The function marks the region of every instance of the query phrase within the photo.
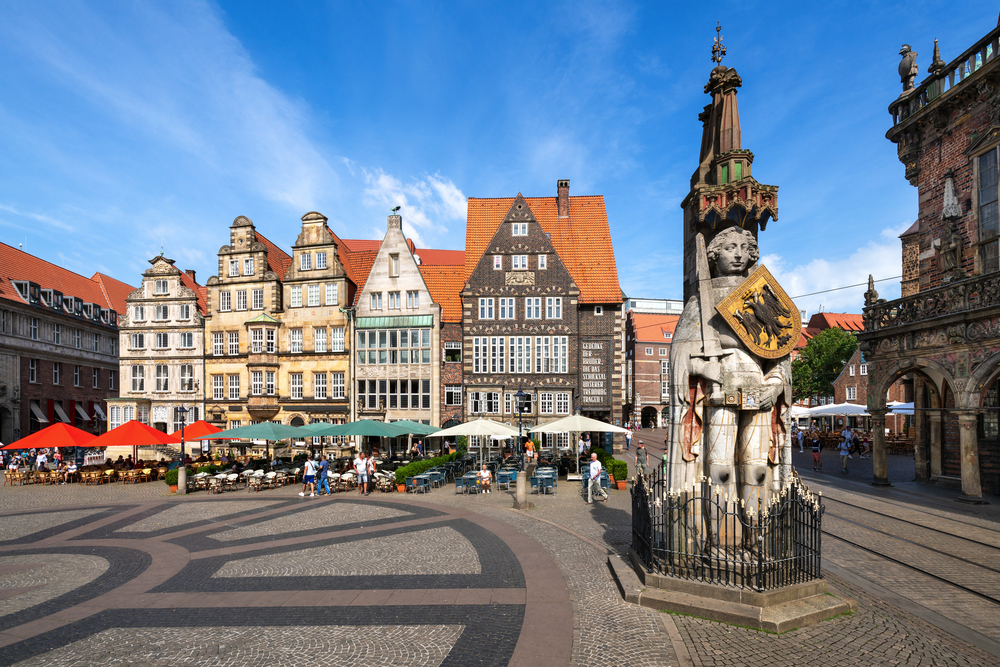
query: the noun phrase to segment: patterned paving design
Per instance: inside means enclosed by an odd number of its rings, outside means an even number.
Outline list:
[[[199,502],[190,502],[174,506],[135,522],[122,527],[115,532],[122,533],[159,531],[168,528],[172,528],[200,521],[209,521],[240,512],[260,510],[267,509],[275,505],[275,501],[256,500],[242,500],[236,501],[224,500],[210,500]]]
[[[211,538],[224,542],[255,538],[266,535],[271,536],[289,532],[290,530],[311,529],[323,527],[330,528],[358,523],[362,525],[366,522],[407,516],[411,513],[387,507],[357,504],[342,504],[334,505],[326,504],[289,517],[285,516],[238,527],[211,534]]]
[[[0,527],[0,542],[15,540],[49,529],[56,528],[68,523],[88,518],[103,512],[105,508],[89,508],[85,509],[15,515],[4,518],[3,523]]]
[[[0,617],[16,614],[36,605],[41,604],[81,587],[85,587],[108,570],[110,564],[104,557],[85,555],[44,554],[0,556]]]

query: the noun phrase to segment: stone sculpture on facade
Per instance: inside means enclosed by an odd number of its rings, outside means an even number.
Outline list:
[[[900,76],[904,94],[908,91],[913,89],[915,80],[919,70],[916,61],[918,53],[912,50],[908,44],[903,44],[899,53],[902,59],[898,67],[898,71]]]

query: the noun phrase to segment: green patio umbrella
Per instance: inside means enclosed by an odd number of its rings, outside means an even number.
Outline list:
[[[261,422],[261,423],[245,426],[191,438],[191,440],[218,439],[259,439],[268,441],[267,455],[270,459],[269,442],[304,436],[305,434],[300,427],[291,426],[269,422]]]
[[[410,429],[407,434],[411,436],[408,440],[407,447],[412,446],[412,435],[417,435],[426,436],[441,430],[437,427],[407,420],[399,420],[391,423],[394,426]],[[427,453],[425,448],[425,454]]]
[[[390,438],[405,435],[409,432],[409,428],[390,423],[373,420],[360,420],[350,423],[338,425],[324,424],[326,428],[322,428],[317,424],[310,425],[308,435],[317,437],[324,436],[354,436],[385,437]]]

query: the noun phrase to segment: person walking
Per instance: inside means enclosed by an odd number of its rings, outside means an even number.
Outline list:
[[[303,479],[303,490],[298,494],[304,498],[307,487],[310,492],[309,497],[315,497],[315,484],[316,464],[311,455],[309,453],[305,465]]]
[[[324,495],[324,487],[325,489],[325,495],[331,495],[328,476],[329,464],[326,455],[321,454],[318,468],[318,472],[317,495]]]
[[[626,450],[630,452],[630,448],[632,440],[632,434],[630,430],[629,432],[627,432],[625,437],[626,445]]]
[[[850,457],[851,443],[846,437],[842,435],[838,447],[841,458],[842,466],[842,474],[848,474],[848,464],[847,462]]]
[[[817,433],[814,431],[811,435],[811,445],[813,464],[813,471],[822,471],[821,448],[821,442]]]
[[[635,467],[636,475],[644,477],[648,474],[648,453],[644,446],[643,440],[639,440],[637,444],[637,449],[635,455]]]
[[[602,499],[606,502],[608,498],[608,494],[601,486],[600,481],[602,466],[598,458],[596,453],[592,453],[589,467],[588,504],[592,504],[595,486]]]
[[[359,493],[361,495],[365,495],[365,491],[368,483],[368,469],[365,454],[362,450],[358,455],[354,462],[355,471],[357,476]]]
[[[370,495],[372,486],[374,480],[375,464],[374,456],[368,456],[366,459],[366,464],[368,476],[366,486],[365,495]]]
[[[804,434],[803,430],[799,429],[797,433],[797,437],[800,450],[800,453],[803,453]]]

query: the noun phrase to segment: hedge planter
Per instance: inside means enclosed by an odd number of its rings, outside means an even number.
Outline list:
[[[397,484],[397,488],[398,492],[403,493],[405,493],[405,484]]]
[[[176,494],[178,487],[177,483],[172,485],[169,485],[170,492]]]

